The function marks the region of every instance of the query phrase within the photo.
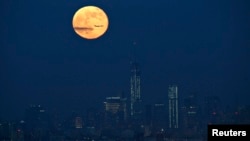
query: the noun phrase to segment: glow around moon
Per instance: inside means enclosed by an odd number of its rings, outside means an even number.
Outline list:
[[[80,36],[86,39],[95,39],[101,36],[105,33],[108,28],[109,23],[108,18],[106,14],[103,10],[98,7],[94,6],[85,6],[76,11],[76,12],[73,17],[72,24],[75,32]]]

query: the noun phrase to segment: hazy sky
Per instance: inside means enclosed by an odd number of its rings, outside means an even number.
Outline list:
[[[106,96],[114,96],[122,92],[129,96],[129,88],[130,62],[132,54],[136,54],[136,58],[141,68],[141,79],[142,99],[147,103],[154,103],[159,101],[166,102],[168,85],[175,84],[179,86],[179,95],[183,97],[191,93],[196,93],[201,98],[211,95],[218,95],[227,105],[233,102],[238,98],[240,104],[249,104],[250,96],[250,8],[249,0],[160,0],[156,1],[128,0],[42,0],[38,1],[30,0],[20,1],[9,0],[1,3],[1,8],[0,68],[0,118],[22,117],[25,108],[32,104],[40,104],[50,110],[58,110],[69,114],[73,110],[83,110],[90,106],[101,107]],[[101,38],[94,40],[86,40],[78,36],[72,28],[72,18],[77,9],[87,5],[94,5],[103,9],[109,17],[109,29]]]

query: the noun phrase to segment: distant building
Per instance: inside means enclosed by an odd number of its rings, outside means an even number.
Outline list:
[[[103,124],[104,118],[104,111],[99,111],[98,109],[91,107],[92,108],[88,108],[86,112],[85,123],[83,124],[87,127],[94,127],[99,129]]]
[[[25,133],[27,133],[25,136],[25,140],[35,140],[44,141],[48,140],[49,136],[49,127],[48,114],[47,114],[45,109],[40,105],[31,105],[26,111],[25,115],[25,119],[26,125]]]
[[[153,111],[152,105],[148,104],[149,105],[145,105],[145,124],[149,126],[151,126],[152,125]]]
[[[112,125],[117,124],[124,122],[127,118],[127,111],[126,98],[122,98],[119,96],[115,97],[107,97],[105,103],[104,101],[105,115],[105,120],[109,125],[112,124]]]
[[[221,110],[222,106],[221,108],[221,99],[217,96],[208,96],[207,98],[206,96],[205,102],[204,113],[204,117],[207,123],[205,124],[211,124],[218,123],[220,122]]]
[[[174,129],[179,128],[179,117],[178,102],[178,87],[175,85],[171,85],[170,87],[169,85],[168,92],[168,100],[169,104],[168,108],[169,116],[169,127],[170,129]]]
[[[197,135],[199,131],[200,133],[201,118],[200,120],[201,113],[200,113],[196,94],[191,94],[183,100],[183,106],[181,108],[181,116],[182,122],[181,126],[183,130],[186,135],[192,135],[196,134]]]
[[[75,128],[82,128],[83,126],[83,122],[81,117],[76,117],[75,120]]]
[[[4,121],[0,121],[0,141],[25,141],[24,136],[24,121],[16,122]]]
[[[166,114],[167,110],[165,104],[161,103],[156,103],[155,105],[154,103],[153,110],[153,117],[152,115],[153,121],[153,125],[157,131],[165,130],[167,126],[167,112]]]
[[[1,122],[0,125],[0,140],[6,141],[4,140],[8,141],[13,139],[13,135],[12,137],[13,133],[13,124],[8,122]]]
[[[139,68],[139,64],[135,62],[132,62],[131,64],[131,68],[130,85],[130,116],[134,119],[140,118],[140,117],[142,113],[141,89],[141,79],[140,77],[141,73]]]

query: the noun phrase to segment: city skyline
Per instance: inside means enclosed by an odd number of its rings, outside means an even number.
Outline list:
[[[0,120],[0,139],[5,140],[27,140],[31,141],[42,140],[46,141],[51,140],[61,141],[86,140],[130,140],[134,140],[138,141],[143,140],[189,140],[208,141],[207,127],[214,125],[233,125],[246,125],[245,127],[249,126],[249,122],[250,106],[236,107],[222,109],[219,97],[211,97],[206,100],[206,107],[200,107],[201,105],[197,103],[196,95],[190,95],[184,98],[185,100],[184,104],[179,108],[174,104],[179,102],[179,97],[177,100],[177,87],[173,85],[169,87],[169,104],[157,103],[150,105],[145,105],[144,113],[142,115],[139,122],[132,116],[126,119],[126,108],[125,103],[126,99],[121,96],[106,97],[102,110],[90,109],[83,113],[73,112],[66,117],[62,117],[56,112],[52,112],[40,105],[30,105],[25,111],[25,117],[22,119],[11,121],[13,120]],[[178,108],[181,112],[174,110],[171,109]],[[169,117],[170,120],[165,120]]]
[[[133,1],[118,1],[112,0],[108,2],[96,0],[86,1],[74,0],[76,1],[43,1],[35,2],[31,1],[23,2],[6,1],[1,3],[1,14],[3,18],[0,43],[1,47],[0,57],[1,61],[0,84],[0,119],[19,118],[28,104],[40,104],[51,109],[59,109],[67,115],[73,110],[84,110],[88,107],[100,107],[106,97],[122,93],[128,97],[130,93],[130,61],[134,48],[136,60],[140,64],[141,76],[140,80],[141,84],[140,97],[146,105],[167,100],[168,86],[174,84],[178,85],[179,96],[183,97],[195,92],[200,99],[214,95],[220,97],[224,105],[245,105],[249,103],[250,65],[248,61],[250,56],[249,29],[250,22],[248,17],[250,16],[249,7],[246,1],[212,1],[188,2],[184,0],[151,2]],[[76,10],[85,5],[95,5],[101,7],[107,14],[110,20],[110,25],[106,33],[100,38],[96,40],[84,40],[76,35],[72,27],[72,17]]]

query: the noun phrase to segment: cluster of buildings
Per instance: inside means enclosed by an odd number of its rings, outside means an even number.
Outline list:
[[[119,141],[151,141],[195,140],[197,141],[206,140],[207,128],[207,124],[226,124],[231,123],[250,124],[250,107],[237,107],[226,110],[222,108],[220,98],[215,96],[207,97],[202,106],[198,104],[197,96],[194,93],[184,98],[179,99],[178,89],[178,85],[169,85],[167,94],[168,98],[165,103],[159,103],[143,105],[141,90],[141,74],[139,64],[135,62],[131,64],[130,89],[130,94],[128,98],[122,94],[115,96],[107,97],[104,101],[102,110],[90,109],[84,114],[78,113],[73,113],[67,119],[62,119],[56,114],[49,114],[41,105],[31,105],[26,111],[24,119],[19,121],[0,121],[0,140],[3,141],[86,141],[102,140]]]

